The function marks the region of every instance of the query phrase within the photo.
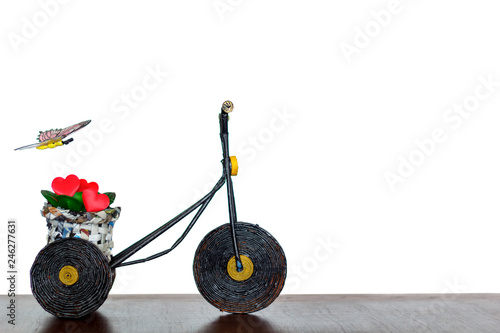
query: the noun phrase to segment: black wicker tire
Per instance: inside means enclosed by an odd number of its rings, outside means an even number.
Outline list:
[[[202,296],[211,304],[222,311],[234,313],[250,313],[263,309],[271,304],[279,295],[284,285],[286,274],[286,259],[282,248],[272,235],[257,225],[242,222],[238,222],[235,229],[240,255],[248,256],[253,261],[254,269],[251,277],[243,281],[234,281],[227,272],[227,263],[234,255],[229,224],[225,224],[213,230],[205,236],[196,250],[193,267],[194,276],[197,287]]]
[[[114,274],[107,259],[97,246],[88,241],[76,238],[65,238],[53,242],[44,247],[38,254],[31,268],[31,288],[34,296],[43,309],[59,318],[81,318],[97,310],[105,301],[113,284]],[[59,272],[61,268],[68,265],[75,267],[78,271],[79,277],[77,282],[72,285],[64,285],[59,278]]]

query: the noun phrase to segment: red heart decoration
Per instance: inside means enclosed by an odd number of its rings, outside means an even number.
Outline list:
[[[68,175],[65,179],[61,177],[58,177],[53,180],[52,184],[52,188],[54,192],[58,195],[62,195],[73,196],[77,191],[80,186],[80,182],[79,178],[75,175]]]
[[[88,184],[86,180],[84,179],[80,179],[80,185],[77,191],[78,192],[83,192],[84,189],[86,189]]]
[[[88,182],[84,179],[80,179],[80,185],[76,192],[82,192],[86,189],[95,189],[96,193],[98,191],[99,187],[97,183],[93,182],[87,183]]]
[[[104,194],[98,194],[97,190],[93,188],[89,188],[84,190],[82,194],[83,204],[84,202],[85,207],[88,212],[97,212],[105,209],[109,206],[110,200],[108,196]]]

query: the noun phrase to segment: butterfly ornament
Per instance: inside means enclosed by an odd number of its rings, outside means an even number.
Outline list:
[[[73,137],[66,140],[62,140],[71,134],[81,129],[89,124],[92,120],[87,120],[71,126],[67,127],[63,129],[53,129],[45,131],[44,132],[40,131],[37,139],[40,142],[33,144],[24,146],[14,149],[17,150],[22,150],[32,148],[36,148],[41,150],[49,148],[53,148],[67,144],[73,141]]]

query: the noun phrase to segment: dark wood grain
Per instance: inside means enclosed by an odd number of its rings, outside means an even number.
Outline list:
[[[12,330],[6,321],[4,313],[1,317],[1,332],[71,333],[102,332],[236,332],[240,333],[297,332],[448,332],[456,333],[461,332],[500,332],[500,294],[445,294],[441,295],[282,295],[271,305],[262,311],[247,315],[242,315],[222,313],[208,303],[199,295],[111,295],[97,312],[83,319],[75,320],[60,320],[45,312],[31,295],[16,296],[17,307],[16,328]],[[1,307],[5,309],[8,300],[7,296],[0,296]]]

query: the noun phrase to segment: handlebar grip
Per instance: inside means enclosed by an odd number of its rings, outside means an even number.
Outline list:
[[[227,100],[222,104],[221,111],[222,111],[226,113],[229,113],[233,111],[234,106],[232,102],[228,100]]]

